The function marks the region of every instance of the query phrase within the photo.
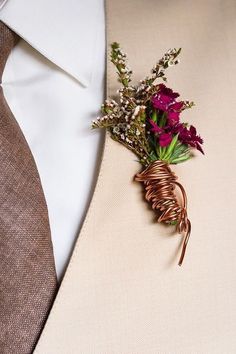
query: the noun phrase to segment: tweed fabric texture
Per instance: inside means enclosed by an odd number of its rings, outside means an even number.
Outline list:
[[[46,320],[57,290],[57,283],[47,208],[36,165],[28,145],[21,130],[9,108],[3,94],[2,88],[0,88],[0,354],[28,354],[32,352]],[[8,56],[17,39],[16,35],[0,21],[0,77],[3,71]]]

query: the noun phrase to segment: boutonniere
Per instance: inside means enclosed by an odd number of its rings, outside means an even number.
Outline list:
[[[132,71],[128,67],[126,61],[126,55],[121,49],[118,43],[112,43],[111,60],[117,69],[118,79],[122,86],[119,90],[117,100],[106,100],[102,107],[103,115],[93,122],[92,128],[105,128],[109,130],[111,138],[125,146],[136,154],[142,166],[142,171],[133,176],[136,181],[143,183],[145,191],[145,198],[152,208],[158,215],[158,222],[163,222],[169,225],[174,225],[178,233],[182,234],[184,238],[181,255],[178,264],[182,265],[191,230],[191,224],[187,214],[187,199],[185,190],[170,167],[171,164],[176,164],[186,161],[192,157],[192,150],[196,149],[203,153],[202,147],[203,139],[198,135],[195,127],[180,121],[181,112],[194,106],[194,102],[178,100],[180,95],[162,83],[156,83],[157,79],[161,79],[166,82],[165,70],[169,67],[175,65],[179,62],[178,57],[182,49],[171,49],[160,59],[152,70],[151,75],[142,80],[135,86],[131,84]],[[175,191],[176,187],[180,189],[182,197],[178,199]]]

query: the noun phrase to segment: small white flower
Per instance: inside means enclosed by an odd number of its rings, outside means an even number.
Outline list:
[[[134,117],[137,116],[140,110],[140,106],[137,106],[134,111],[133,115]]]
[[[113,129],[113,133],[118,134],[119,132],[119,128],[118,127],[114,127]]]

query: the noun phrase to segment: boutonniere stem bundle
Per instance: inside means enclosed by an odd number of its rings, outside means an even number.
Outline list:
[[[175,226],[178,233],[182,234],[184,238],[180,259],[178,265],[182,265],[191,230],[191,224],[187,214],[187,198],[185,190],[169,165],[185,162],[192,157],[192,150],[196,149],[203,153],[202,147],[203,139],[198,135],[195,127],[180,121],[181,112],[194,106],[194,102],[178,100],[180,95],[162,83],[156,81],[160,80],[167,81],[165,74],[167,68],[177,64],[181,49],[171,49],[160,59],[152,70],[151,75],[142,80],[136,85],[131,84],[132,71],[128,67],[126,61],[126,55],[121,49],[118,43],[112,43],[111,60],[117,69],[118,79],[122,86],[119,90],[117,100],[109,99],[102,106],[103,115],[93,122],[92,128],[105,128],[109,130],[111,138],[127,147],[137,156],[142,166],[142,170],[135,175],[134,180],[143,183],[146,199],[158,216],[157,221]],[[182,197],[177,199],[176,188],[179,188]]]

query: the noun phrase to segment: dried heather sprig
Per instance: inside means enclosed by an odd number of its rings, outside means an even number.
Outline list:
[[[181,48],[177,49],[175,48],[173,49],[169,49],[164,55],[157,63],[152,70],[152,75],[150,79],[148,79],[149,84],[153,83],[157,78],[161,78],[165,81],[167,81],[167,79],[165,76],[165,70],[169,67],[175,65],[179,63],[179,59],[177,59],[181,51]]]
[[[118,77],[120,82],[121,82],[126,88],[131,80],[131,76],[132,72],[128,67],[126,63],[126,54],[121,50],[120,46],[117,42],[113,42],[111,46],[112,47],[111,56],[111,60],[112,62],[116,67],[118,71]]]

